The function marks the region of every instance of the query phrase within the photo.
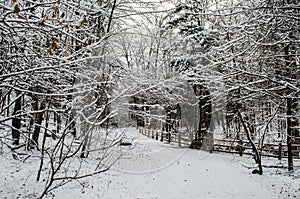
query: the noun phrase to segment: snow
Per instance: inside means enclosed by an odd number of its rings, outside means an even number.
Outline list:
[[[194,150],[187,148],[180,148],[175,145],[170,144],[151,139],[138,133],[137,129],[131,128],[126,135],[127,139],[132,140],[132,146],[117,146],[116,150],[121,151],[123,155],[110,170],[104,173],[78,181],[73,182],[55,190],[45,198],[92,198],[134,199],[138,198],[142,199],[159,198],[169,199],[176,198],[220,198],[224,199],[245,198],[265,199],[300,198],[300,190],[299,179],[300,175],[299,162],[295,162],[295,166],[296,170],[292,173],[288,173],[285,169],[270,169],[264,168],[264,174],[260,176],[251,174],[252,168],[250,169],[242,165],[253,165],[254,161],[248,156],[239,157],[241,156],[223,154],[211,153],[199,150]],[[25,162],[14,160],[10,154],[5,152],[5,145],[1,151],[0,165],[2,169],[0,171],[0,198],[37,198],[42,190],[44,181],[38,182],[35,181],[38,167],[35,162],[29,159]],[[267,161],[275,161],[273,158]]]

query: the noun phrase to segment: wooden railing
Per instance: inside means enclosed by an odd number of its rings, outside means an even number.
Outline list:
[[[156,130],[151,130],[140,128],[139,133],[151,138],[162,142],[175,143],[180,147],[191,147],[194,139],[194,134],[190,133],[184,133],[164,132]],[[252,148],[248,140],[244,140],[222,139],[212,139],[212,144],[213,151],[217,152],[230,153],[242,155],[252,155],[253,153]],[[262,152],[262,156],[271,157],[280,159],[287,158],[287,144],[279,142],[277,143],[265,143],[260,151]],[[300,159],[300,144],[293,144],[293,158]],[[204,140],[212,138],[204,137]]]
[[[214,139],[214,151],[229,153],[236,153],[241,155],[245,154],[246,155],[252,155],[253,153],[252,148],[248,140],[242,140],[222,139]],[[259,151],[263,152],[262,153],[262,156],[278,158],[279,160],[282,158],[287,158],[287,144],[280,142],[276,143],[264,143],[262,147],[262,151],[259,147]],[[298,144],[293,144],[293,157],[296,159],[300,159],[300,145]],[[258,143],[254,143],[256,144],[257,147]]]
[[[180,147],[189,147],[191,144],[193,140],[193,134],[181,133],[175,133],[165,132],[154,130],[149,130],[141,128],[139,129],[139,133],[140,133],[144,135],[153,139],[159,140],[162,142],[166,141],[167,142],[172,143],[170,142],[175,143]]]

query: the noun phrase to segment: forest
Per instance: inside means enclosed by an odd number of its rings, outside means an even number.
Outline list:
[[[115,0],[0,0],[0,157],[8,152],[13,159],[23,163],[35,161],[36,180],[45,185],[38,197],[43,198],[52,191],[69,183],[106,172],[118,161],[122,154],[114,149],[125,140],[128,127],[133,127],[176,133],[184,132],[194,134],[191,144],[201,148],[204,137],[217,131],[224,140],[246,140],[252,150],[258,173],[263,175],[262,152],[266,144],[284,145],[286,149],[283,155],[287,157],[287,171],[294,171],[294,159],[300,159],[300,28],[300,6],[298,0]]]

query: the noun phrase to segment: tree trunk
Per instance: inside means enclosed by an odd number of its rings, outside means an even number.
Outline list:
[[[259,152],[257,147],[251,138],[251,134],[249,128],[246,124],[240,112],[238,110],[238,116],[245,131],[247,138],[251,145],[254,153],[254,157],[256,162],[258,165],[258,174],[261,175],[263,174],[261,158],[261,156]],[[264,143],[261,143],[261,147],[262,145]]]
[[[292,148],[292,119],[291,121],[292,113],[292,99],[288,97],[287,100],[287,139],[288,155],[288,170],[291,171],[293,170],[293,165]]]
[[[61,125],[61,115],[59,113],[55,113],[57,122],[56,123],[57,127],[56,132],[58,135],[60,133]]]
[[[37,113],[35,115],[35,120],[34,129],[32,137],[31,148],[34,148],[34,146],[38,148],[38,141],[41,127],[40,127],[42,123],[43,120],[44,110],[46,106],[46,103],[43,101],[42,101]],[[38,103],[36,100],[37,105],[38,107]]]
[[[9,103],[9,96],[11,92],[11,89],[7,90],[8,89],[2,89],[4,88],[0,89],[0,97],[1,109],[0,114],[4,116],[5,116],[5,113],[7,117],[8,116],[10,115],[6,114],[7,113],[5,109],[8,109],[9,111],[9,106],[6,107],[5,105],[7,104],[8,105]],[[7,99],[7,103],[6,102]]]
[[[12,132],[13,144],[15,145],[19,145],[20,132],[21,124],[21,120],[20,116],[16,116],[21,109],[21,96],[18,95],[21,93],[17,92],[16,91],[17,99],[15,100],[14,113],[13,111],[14,118],[12,120]]]
[[[76,129],[76,125],[74,116],[75,114],[74,115],[74,110],[70,110],[68,117],[67,123],[68,127],[69,130],[74,137],[78,136],[77,135]]]
[[[45,146],[47,134],[48,127],[49,115],[49,111],[47,111],[46,114],[45,125],[45,129],[43,137],[41,156],[40,164],[37,176],[37,181],[41,180],[40,179],[41,174],[43,166],[44,160],[45,150]],[[48,107],[49,109],[50,104],[49,102]]]
[[[7,104],[10,104],[10,92],[7,96]],[[7,108],[6,115],[9,116],[10,114],[10,107],[8,106]]]
[[[83,158],[87,158],[88,154],[87,145],[88,147],[89,134],[89,130],[88,125],[89,127],[88,123],[84,124],[83,124],[81,128],[82,128],[82,132],[84,132],[84,134],[85,134],[83,143],[80,157]]]
[[[111,24],[113,19],[114,9],[115,11],[117,1],[115,0],[113,2],[113,4],[111,10],[111,12],[109,18],[108,24],[107,27],[107,33],[110,32]]]

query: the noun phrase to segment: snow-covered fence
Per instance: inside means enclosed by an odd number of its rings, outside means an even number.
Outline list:
[[[214,151],[228,153],[233,153],[243,155],[252,155],[253,153],[251,145],[248,140],[242,140],[222,139],[214,139]],[[262,156],[278,158],[279,160],[282,158],[287,158],[287,145],[283,143],[279,142],[280,143],[265,143],[262,148]],[[293,158],[298,159],[300,159],[300,144],[292,146],[296,149],[294,150],[293,151]]]
[[[174,143],[178,145],[180,147],[185,147],[198,148],[194,146],[193,145],[193,140],[194,142],[196,136],[195,133],[189,132],[167,132],[156,130],[151,130],[143,128],[140,128],[139,131],[142,134],[148,137],[154,139],[162,141],[160,142]],[[209,136],[205,136],[207,137],[202,138],[202,145],[204,150],[211,151],[213,148],[213,138]]]
[[[193,134],[187,133],[182,133],[166,132],[155,130],[150,130],[142,128],[140,128],[138,132],[150,138],[154,139],[159,140],[162,142],[175,143],[180,147],[190,147],[193,140]]]
[[[190,133],[183,133],[165,132],[157,130],[151,130],[143,128],[140,128],[139,131],[142,134],[148,137],[156,140],[160,140],[161,142],[176,143],[180,147],[191,147],[192,143],[194,139],[194,134]],[[218,152],[230,153],[234,154],[247,155],[253,155],[252,148],[248,140],[218,139],[211,140],[212,141],[213,147],[213,151]],[[280,143],[267,143],[263,145],[262,152],[262,156],[271,157],[280,159],[283,158],[287,158],[287,145],[283,143],[279,142]],[[296,149],[293,151],[293,158],[300,159],[300,144],[292,146]],[[211,139],[209,138],[203,138],[206,139]]]

